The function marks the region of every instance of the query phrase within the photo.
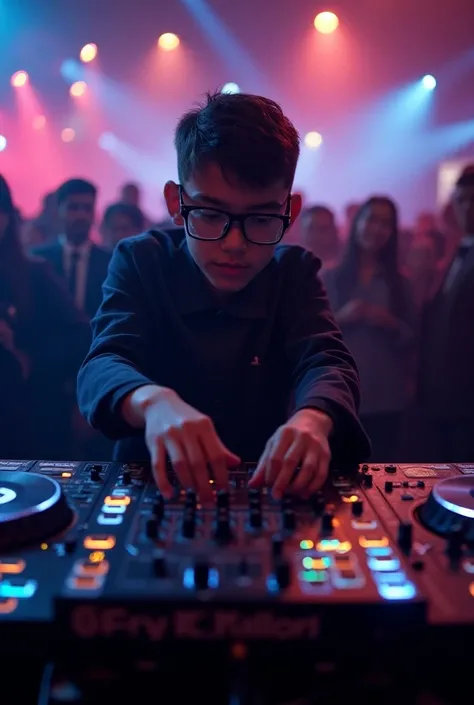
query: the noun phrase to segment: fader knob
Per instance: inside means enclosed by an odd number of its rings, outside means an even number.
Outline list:
[[[154,576],[158,578],[162,578],[166,577],[167,573],[167,567],[165,557],[163,552],[159,552],[154,555],[152,564],[153,568],[153,572]]]
[[[191,489],[186,490],[185,507],[188,508],[193,509],[196,507],[197,503],[197,498],[195,490]]]
[[[93,465],[90,470],[90,479],[94,482],[101,482],[101,471],[102,467],[99,465]]]
[[[163,497],[162,499],[161,494],[154,502],[152,506],[152,512],[154,516],[158,523],[160,523],[163,517],[165,507]]]
[[[373,487],[373,478],[372,474],[366,473],[368,474],[364,474],[363,479],[363,484],[366,488],[370,488]]]
[[[130,470],[126,469],[127,470],[123,470],[122,475],[121,481],[122,485],[127,486],[131,484],[132,482],[132,475]]]
[[[217,507],[219,508],[228,509],[229,507],[229,492],[225,490],[219,490],[217,494]]]
[[[274,536],[272,539],[272,554],[275,560],[276,559],[282,556],[283,550],[284,542],[282,537],[278,536]]]
[[[283,528],[287,531],[293,531],[296,527],[296,515],[293,509],[285,509],[283,513]]]
[[[398,543],[403,552],[407,554],[411,553],[412,543],[412,538],[413,534],[412,529],[412,524],[409,522],[400,522],[398,530]]]
[[[449,535],[447,539],[446,553],[451,559],[455,561],[461,558],[463,552],[464,536],[464,532],[461,527],[456,527]]]
[[[333,517],[332,513],[326,512],[322,515],[322,519],[321,528],[324,533],[328,533],[332,532],[333,528]]]
[[[209,564],[205,561],[197,561],[194,567],[194,583],[196,588],[200,590],[208,588],[209,580]]]
[[[251,528],[256,529],[260,529],[262,526],[263,517],[260,508],[255,508],[250,510],[249,517],[249,524]]]
[[[289,587],[291,581],[291,577],[290,564],[285,560],[280,558],[275,561],[275,578],[279,588],[281,589],[285,589]]]
[[[311,496],[310,502],[314,513],[318,516],[324,512],[325,504],[325,499],[323,493],[317,492]]]
[[[352,503],[352,514],[354,517],[358,517],[362,516],[363,512],[363,501],[359,499],[359,500],[356,501]]]
[[[145,529],[147,537],[154,540],[158,537],[159,524],[155,517],[147,519]]]
[[[189,511],[189,510],[185,512],[183,517],[182,528],[182,536],[187,539],[191,539],[195,537],[196,526],[195,517],[194,511]]]

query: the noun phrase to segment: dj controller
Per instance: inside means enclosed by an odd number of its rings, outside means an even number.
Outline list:
[[[64,462],[0,460],[0,640],[3,669],[18,673],[2,690],[1,705],[146,701],[158,689],[160,698],[186,703],[237,702],[261,703],[304,702],[362,705],[398,702],[443,705],[465,702],[463,689],[469,687],[474,631],[474,465],[365,465],[350,474],[332,476],[322,491],[305,500],[288,495],[276,502],[269,491],[246,487],[256,465],[248,463],[230,473],[229,490],[215,491],[212,505],[201,506],[198,495],[175,484],[174,498],[165,501],[156,488],[147,466],[102,462]]]

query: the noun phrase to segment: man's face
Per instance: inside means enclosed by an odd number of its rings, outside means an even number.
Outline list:
[[[454,193],[453,206],[458,223],[462,231],[466,235],[474,235],[474,185],[457,187]]]
[[[211,241],[198,240],[186,234],[188,247],[195,261],[214,289],[222,293],[232,293],[244,289],[254,277],[265,268],[272,258],[276,245],[259,245],[247,241],[239,224],[234,222],[223,239]],[[183,200],[185,205],[207,207],[219,209],[233,215],[248,214],[285,214],[288,196],[288,188],[282,181],[266,188],[257,190],[246,188],[225,179],[218,165],[211,164],[183,184]],[[176,184],[169,181],[165,188],[165,196],[169,212],[176,224],[183,225],[183,220],[179,215],[179,190]],[[221,223],[219,215],[213,216],[212,213],[205,216],[200,226],[211,233],[216,232]],[[291,209],[292,221],[296,218],[301,208],[301,199],[297,194],[292,197]],[[261,219],[262,227],[266,219]]]
[[[140,204],[140,193],[138,187],[132,184],[129,184],[123,188],[122,195],[122,199],[121,197],[122,202],[130,205],[139,206]]]
[[[139,234],[140,229],[135,226],[131,218],[127,215],[123,213],[114,213],[109,219],[105,227],[106,233],[105,233],[107,241],[109,242],[111,246],[115,246],[120,240]]]
[[[77,245],[84,243],[89,238],[89,234],[94,221],[95,209],[95,197],[91,194],[71,194],[59,205],[59,213],[62,228],[67,238],[72,244]]]
[[[306,247],[323,261],[323,263],[337,256],[339,243],[337,229],[332,213],[322,210],[307,214],[304,220],[304,227],[305,243]]]

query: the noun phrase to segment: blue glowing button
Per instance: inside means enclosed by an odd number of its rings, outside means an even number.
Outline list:
[[[375,573],[373,576],[377,583],[383,583],[389,585],[399,585],[404,584],[407,580],[406,576],[404,572],[400,571],[401,572],[386,572],[388,573],[381,572]]]
[[[413,599],[416,595],[416,591],[415,586],[410,582],[408,581],[399,585],[380,583],[378,586],[378,591],[381,597],[387,600],[408,600]]]
[[[392,555],[392,549],[388,546],[386,547],[377,547],[367,548],[366,551],[367,555],[371,557],[387,557]]]
[[[300,580],[301,580],[307,583],[314,584],[323,584],[327,581],[328,575],[327,571],[321,570],[306,570],[299,573]]]
[[[375,571],[385,572],[396,571],[400,568],[400,562],[398,558],[392,557],[381,557],[379,558],[373,557],[368,559],[368,566],[370,570]]]
[[[35,593],[37,589],[37,582],[33,580],[14,578],[5,579],[0,582],[0,598],[31,598]]]

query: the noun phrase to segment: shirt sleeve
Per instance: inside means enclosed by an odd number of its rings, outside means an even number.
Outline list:
[[[341,333],[334,320],[324,288],[318,274],[320,262],[309,253],[299,251],[298,265],[291,268],[291,280],[287,286],[285,326],[286,352],[291,364],[293,393],[292,413],[305,408],[319,409],[330,416],[335,426],[330,440],[333,465],[339,469],[350,469],[370,456],[370,443],[359,421],[358,414],[360,399],[360,389],[358,372],[354,359],[343,341]]]
[[[81,412],[92,426],[111,439],[117,439],[142,433],[126,423],[121,414],[120,406],[123,399],[127,394],[141,386],[154,383],[146,372],[148,366],[149,352],[152,347],[149,324],[146,314],[148,307],[134,257],[133,244],[122,241],[115,249],[103,287],[103,298],[92,324],[92,344],[79,372],[77,387],[78,404]]]

